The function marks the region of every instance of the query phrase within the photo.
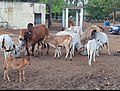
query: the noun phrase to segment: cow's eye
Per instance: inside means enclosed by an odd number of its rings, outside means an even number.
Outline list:
[[[99,41],[99,40],[100,39],[96,40]]]
[[[24,40],[22,39],[24,38],[19,38],[20,41]]]

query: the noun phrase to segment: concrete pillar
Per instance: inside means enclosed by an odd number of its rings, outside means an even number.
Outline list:
[[[76,9],[76,26],[78,26],[78,11]]]
[[[65,10],[63,8],[62,13],[62,22],[64,28],[65,26]]]
[[[83,8],[81,8],[80,17],[80,27],[82,31],[83,28]]]
[[[65,20],[66,24],[66,28],[68,28],[68,8],[66,8],[66,22]]]

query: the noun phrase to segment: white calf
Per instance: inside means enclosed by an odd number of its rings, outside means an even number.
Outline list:
[[[88,59],[88,63],[90,67],[91,65],[92,55],[93,57],[93,61],[95,62],[96,61],[95,58],[96,53],[100,45],[101,46],[102,45],[101,41],[93,39],[92,40],[88,40],[87,47]]]

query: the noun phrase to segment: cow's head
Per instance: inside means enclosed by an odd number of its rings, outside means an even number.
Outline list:
[[[8,48],[5,46],[2,48],[4,52],[4,55],[5,59],[9,56],[11,55],[15,57],[20,57],[21,56],[21,52],[19,48],[14,44]]]
[[[20,34],[18,40],[19,42],[18,47],[21,49],[26,46],[28,42],[31,38],[31,33],[26,30],[27,29],[22,29],[20,32]]]

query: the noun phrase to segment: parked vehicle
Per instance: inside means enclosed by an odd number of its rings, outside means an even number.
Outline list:
[[[120,24],[113,24],[115,25],[111,25],[108,31],[114,34],[119,34],[120,36]]]

